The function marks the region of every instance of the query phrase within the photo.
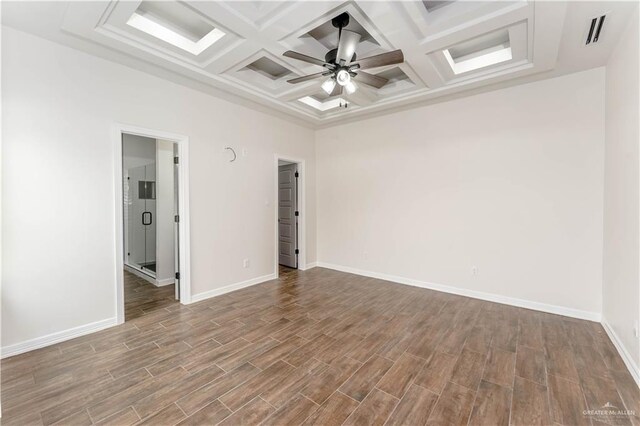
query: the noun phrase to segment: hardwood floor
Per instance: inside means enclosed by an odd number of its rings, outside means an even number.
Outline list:
[[[317,268],[304,272],[289,269],[278,279],[188,306],[172,303],[150,310],[137,306],[136,318],[123,325],[2,361],[2,425],[158,424],[163,425],[317,424],[440,425],[633,424],[640,424],[640,392],[601,326],[593,323]],[[586,410],[600,410],[607,402],[621,410],[635,410],[636,416],[585,415]]]
[[[174,288],[174,284],[158,287],[139,277],[125,270],[124,275],[125,318],[126,322],[158,309],[168,308],[179,303],[175,299]]]

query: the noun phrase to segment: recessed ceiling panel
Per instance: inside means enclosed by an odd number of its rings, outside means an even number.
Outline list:
[[[513,58],[510,46],[509,33],[505,28],[455,45],[447,49],[443,52],[447,61],[455,74],[460,74],[484,68],[493,65],[508,61]]]
[[[389,80],[389,84],[395,83],[401,81],[410,80],[408,76],[404,73],[400,67],[395,67],[388,70],[380,72],[376,75],[383,77]]]
[[[456,61],[479,53],[499,46],[504,47],[508,47],[509,43],[509,35],[507,29],[504,29],[493,32],[456,44],[448,49],[451,57]]]
[[[272,60],[267,57],[263,56],[256,60],[246,66],[246,68],[254,71],[259,73],[272,79],[277,79],[287,75],[291,73],[290,70]]]
[[[204,21],[201,16],[184,3],[175,1],[143,1],[137,8],[136,13],[145,16],[149,16],[170,28],[195,42],[201,39],[214,29],[213,25]]]
[[[427,10],[428,12],[432,12],[443,7],[448,5],[455,2],[453,1],[455,0],[423,0],[422,2],[424,6]]]
[[[433,52],[428,55],[449,84],[457,84],[465,79],[489,76],[493,73],[503,72],[508,69],[527,65],[530,61],[529,56],[530,46],[527,20],[509,26],[484,32],[464,39],[459,39],[452,42],[444,48]]]
[[[319,100],[313,96],[305,96],[305,97],[298,99],[298,101],[313,108],[318,111],[323,112],[339,108],[345,108],[345,105],[349,105],[351,104],[341,97],[333,97],[329,99]]]
[[[336,47],[338,43],[338,29],[332,25],[331,19],[330,19],[306,33],[303,37],[307,36],[311,37],[329,49],[332,49]],[[376,41],[357,20],[355,17],[350,16],[348,25],[344,29],[360,34],[360,43],[369,42],[378,45]]]
[[[197,85],[206,84],[314,123],[331,122],[350,115],[384,110],[408,103],[431,99],[548,70],[554,66],[566,8],[547,2],[534,2],[527,0],[466,2],[462,1],[420,0],[405,2],[382,2],[363,0],[348,0],[340,2],[298,1],[232,1],[198,2],[189,0],[153,1],[106,1],[102,2],[70,2],[65,9],[62,29],[66,33],[121,53],[128,60],[158,67],[161,74],[171,70]],[[288,49],[322,60],[338,43],[338,30],[330,21],[345,12],[351,19],[346,29],[361,35],[354,52],[361,59],[401,49],[404,57],[403,64],[383,65],[372,61],[362,71],[388,80],[380,88],[380,79],[370,87],[354,73],[355,92],[327,95],[321,87],[328,77],[313,78],[297,84],[287,83],[292,78],[322,73],[324,68],[315,61],[303,61],[282,55]],[[349,104],[349,108],[340,108],[341,99]]]
[[[127,25],[197,56],[223,37],[225,33],[208,22],[200,15],[184,3],[175,1],[166,2],[148,1],[143,1],[127,21]]]

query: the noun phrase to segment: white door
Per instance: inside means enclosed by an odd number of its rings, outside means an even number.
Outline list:
[[[278,242],[279,264],[293,268],[298,268],[297,256],[298,252],[297,241],[297,219],[298,215],[297,206],[297,164],[291,164],[287,165],[279,166],[278,171]]]

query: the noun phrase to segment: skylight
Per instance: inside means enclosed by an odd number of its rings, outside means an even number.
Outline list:
[[[327,111],[327,110],[339,107],[342,103],[343,106],[346,102],[343,98],[335,98],[329,99],[325,101],[320,101],[310,96],[306,96],[297,100],[316,109],[320,111]]]
[[[507,61],[512,59],[512,54],[510,46],[496,50],[490,51],[478,56],[465,60],[457,62],[452,58],[449,50],[444,50],[444,55],[455,74],[460,74],[466,72],[475,70]]]
[[[456,45],[444,50],[443,52],[446,59],[455,74],[460,74],[466,72],[475,70],[507,61],[512,59],[512,54],[508,30],[504,30],[496,31]]]
[[[176,2],[155,2],[143,1],[136,11],[132,14],[126,24],[192,54],[197,56],[224,36],[224,32],[205,21],[195,12],[183,4]]]

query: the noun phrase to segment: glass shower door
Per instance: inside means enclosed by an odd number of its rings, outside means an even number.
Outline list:
[[[156,200],[155,163],[129,169],[127,196],[128,248],[127,258],[130,266],[141,269],[155,277],[156,268],[156,227],[155,223],[156,213]]]

